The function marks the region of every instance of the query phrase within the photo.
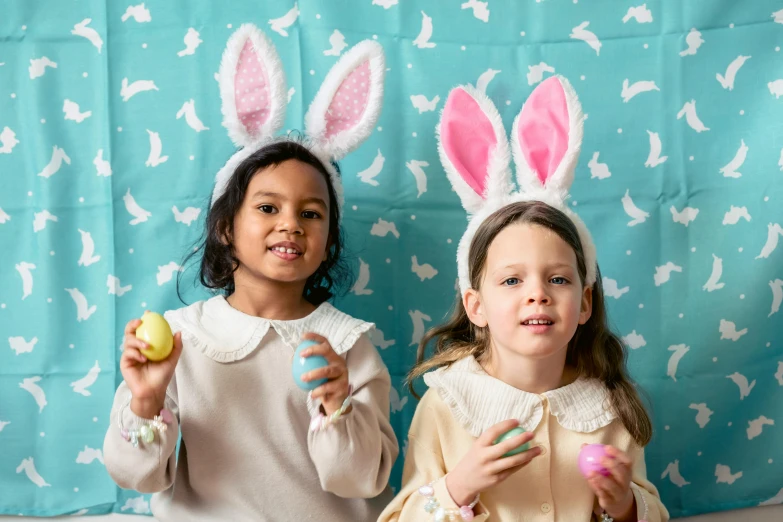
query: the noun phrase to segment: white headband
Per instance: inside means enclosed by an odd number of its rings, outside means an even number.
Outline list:
[[[217,174],[212,197],[212,205],[224,193],[227,182],[240,163],[265,144],[288,138],[275,136],[283,125],[288,99],[285,77],[282,64],[274,46],[262,31],[252,24],[243,24],[229,39],[220,64],[219,80],[222,103],[223,122],[233,143],[242,148],[232,156]],[[366,39],[344,53],[330,70],[310,106],[305,118],[305,140],[301,142],[319,159],[329,174],[341,209],[343,204],[343,190],[340,178],[331,161],[338,161],[355,149],[371,135],[380,114],[383,96],[385,61],[383,49],[377,42]]]
[[[512,203],[524,201],[541,201],[561,211],[572,220],[578,232],[585,257],[587,287],[596,282],[596,249],[589,232],[583,222],[567,205],[568,191],[573,181],[583,136],[583,114],[576,94],[568,81],[561,76],[552,76],[537,86],[514,121],[511,137],[511,151],[500,116],[494,104],[486,96],[469,85],[456,87],[450,93],[443,110],[437,132],[440,158],[449,179],[469,215],[469,224],[460,241],[457,252],[459,284],[463,296],[471,287],[468,269],[470,248],[474,235],[483,221],[496,211]],[[514,191],[510,164],[512,152],[517,174],[518,191]]]

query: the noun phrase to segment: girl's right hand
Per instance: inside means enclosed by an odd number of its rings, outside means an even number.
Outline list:
[[[506,480],[509,476],[518,471],[541,453],[540,447],[535,447],[513,456],[501,457],[506,453],[530,441],[535,435],[529,431],[504,441],[496,445],[492,443],[506,432],[518,426],[518,420],[508,420],[499,423],[486,430],[473,444],[471,448],[455,468],[446,475],[446,486],[452,498],[457,505],[462,506],[470,504],[476,496],[485,490]]]
[[[154,362],[150,361],[139,351],[149,346],[135,335],[136,330],[143,322],[139,319],[134,319],[126,324],[123,351],[120,363],[120,370],[132,396],[130,406],[131,410],[140,417],[150,419],[159,414],[164,405],[167,388],[172,378],[182,350],[181,333],[174,334],[174,345],[171,353],[164,361]]]

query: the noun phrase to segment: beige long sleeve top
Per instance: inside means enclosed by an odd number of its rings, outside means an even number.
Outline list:
[[[582,443],[610,444],[627,453],[634,462],[632,488],[636,500],[638,521],[666,522],[670,516],[658,497],[657,489],[647,480],[643,452],[607,405],[608,392],[600,381],[580,379],[567,386],[539,395],[521,391],[487,375],[472,355],[448,367],[424,375],[429,388],[418,406],[410,429],[401,490],[379,518],[379,522],[424,522],[438,519],[424,510],[427,499],[417,491],[422,486],[433,483],[434,496],[439,505],[447,509],[458,509],[445,486],[444,476],[460,462],[478,436],[491,426],[508,419],[518,419],[524,429],[536,433],[530,447],[541,446],[544,452],[503,482],[481,493],[474,522],[587,522],[595,519],[596,497],[577,467],[577,459]]]
[[[161,522],[254,521],[373,521],[392,497],[387,482],[399,448],[389,421],[390,374],[366,334],[374,325],[350,317],[325,302],[306,318],[289,321],[269,320],[244,314],[231,307],[223,297],[216,297],[164,314],[175,332],[182,331],[183,351],[167,393],[166,404],[175,419],[152,443],[142,443],[136,448],[122,437],[119,425],[133,429],[145,423],[128,408],[130,393],[124,381],[117,390],[104,445],[104,458],[108,472],[120,487],[154,493],[151,504],[152,515]],[[310,332],[321,334],[346,361],[354,391],[352,410],[325,431],[309,432],[310,418],[318,413],[320,406],[309,399],[309,394],[295,386],[291,372],[293,353],[303,334]],[[175,452],[179,434],[182,438],[179,452]]]

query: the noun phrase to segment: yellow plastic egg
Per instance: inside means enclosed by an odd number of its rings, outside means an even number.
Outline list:
[[[145,312],[141,319],[143,323],[136,329],[136,337],[148,344],[149,348],[140,351],[148,360],[156,362],[166,359],[170,354],[173,348],[173,335],[169,324],[162,315],[152,312]]]

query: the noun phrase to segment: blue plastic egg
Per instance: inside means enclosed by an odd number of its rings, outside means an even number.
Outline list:
[[[307,382],[302,381],[300,377],[309,372],[327,366],[328,362],[325,357],[319,355],[315,355],[307,357],[301,357],[301,352],[310,347],[319,344],[315,341],[309,340],[305,340],[299,344],[294,354],[294,358],[292,368],[292,375],[297,386],[306,391],[311,391],[324,384],[329,380],[325,378]]]

